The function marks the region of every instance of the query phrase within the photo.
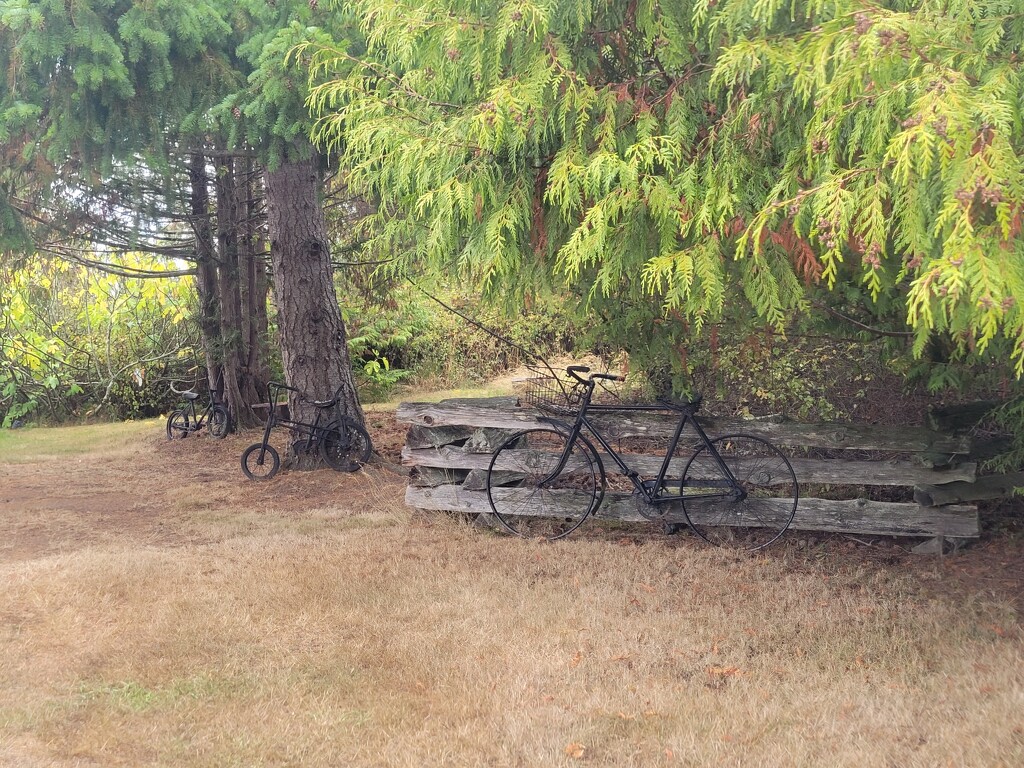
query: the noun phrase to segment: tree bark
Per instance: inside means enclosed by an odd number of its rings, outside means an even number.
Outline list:
[[[239,249],[241,220],[239,199],[235,174],[235,159],[228,155],[217,159],[216,191],[217,207],[217,234],[220,265],[219,274],[224,398],[236,425],[244,427],[256,426],[257,420],[243,396],[239,382],[242,376],[243,344],[244,337],[239,266],[240,256]]]
[[[266,395],[266,384],[269,378],[267,339],[269,335],[267,308],[269,289],[266,262],[268,256],[264,213],[260,201],[262,194],[262,174],[257,171],[254,161],[248,159],[247,163],[246,186],[246,218],[244,227],[246,268],[245,295],[243,304],[246,308],[244,315],[248,318],[246,347],[247,357],[243,362],[246,370],[246,396],[250,402],[255,402]]]
[[[254,196],[250,184],[237,184],[236,169],[240,162],[225,154],[218,156],[216,167],[216,232],[212,223],[207,156],[198,151],[191,155],[189,169],[192,223],[196,245],[197,285],[200,301],[199,321],[209,384],[229,410],[235,425],[245,427],[259,426],[261,420],[250,407],[264,398],[266,393],[257,389],[254,379],[266,378],[266,340],[267,332],[266,305],[269,290],[260,254],[256,253],[257,244],[263,241],[253,235],[260,228],[248,217],[253,207],[242,195]]]
[[[219,313],[219,290],[213,234],[210,218],[210,203],[206,172],[206,158],[201,153],[192,153],[189,167],[191,224],[195,239],[196,281],[199,300],[199,327],[204,354],[209,388],[222,398],[220,352],[221,343]]]
[[[340,392],[339,410],[360,423],[364,421],[353,378],[345,329],[334,284],[321,193],[321,176],[316,158],[287,159],[265,175],[274,293],[286,383],[301,390],[308,399],[328,399]],[[293,417],[308,423],[315,419],[315,408],[292,394],[288,403]]]

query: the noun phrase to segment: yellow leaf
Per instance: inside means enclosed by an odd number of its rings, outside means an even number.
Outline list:
[[[573,742],[566,746],[565,750],[565,754],[570,757],[576,759],[582,758],[586,750],[585,746],[577,742]]]

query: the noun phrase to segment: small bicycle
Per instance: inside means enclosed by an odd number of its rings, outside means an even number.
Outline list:
[[[511,534],[555,540],[567,536],[598,510],[606,494],[607,478],[601,457],[583,431],[586,427],[629,482],[636,508],[643,517],[670,527],[683,522],[708,543],[758,550],[777,540],[793,521],[799,497],[798,484],[790,462],[776,447],[761,438],[740,434],[709,438],[696,417],[702,398],[685,401],[660,400],[652,405],[592,405],[596,381],[622,381],[623,377],[605,373],[590,373],[586,366],[569,366],[567,381],[554,377],[533,378],[525,400],[545,411],[576,416],[572,424],[553,418],[542,418],[546,426],[523,431],[505,440],[492,454],[487,475],[487,496],[495,517]],[[587,414],[596,410],[607,413],[656,411],[676,413],[679,418],[657,474],[646,479],[628,464],[632,457],[616,451]],[[675,455],[686,424],[690,424],[698,437],[693,454],[679,459]],[[678,484],[669,485],[668,477],[682,465]]]
[[[227,435],[231,428],[230,414],[226,406],[218,402],[215,390],[210,389],[210,402],[202,412],[197,414],[196,403],[200,395],[193,391],[177,391],[172,385],[171,390],[185,398],[185,402],[183,406],[171,412],[166,423],[166,433],[169,440],[186,438],[189,434],[200,431],[206,426],[211,437],[221,439]]]
[[[338,471],[354,471],[369,460],[372,450],[372,443],[369,435],[363,427],[345,414],[331,421],[326,418],[328,411],[335,409],[341,397],[341,389],[337,391],[332,399],[324,401],[309,400],[297,389],[278,382],[270,382],[268,386],[269,410],[262,441],[248,447],[241,456],[241,467],[247,477],[254,480],[264,480],[272,478],[280,468],[281,461],[279,453],[269,443],[271,431],[277,426],[286,426],[301,438],[292,444],[296,453],[310,453],[317,451],[329,467]],[[316,414],[313,423],[300,422],[281,415],[279,411],[279,398],[282,391],[296,392],[303,401],[314,406]]]

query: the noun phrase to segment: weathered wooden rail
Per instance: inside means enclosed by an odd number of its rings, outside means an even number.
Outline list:
[[[855,534],[964,539],[980,535],[977,507],[956,503],[917,503],[937,498],[955,502],[964,497],[962,489],[976,483],[976,464],[965,460],[971,453],[971,440],[918,427],[891,428],[849,424],[803,424],[783,421],[700,417],[709,436],[737,433],[759,436],[787,449],[801,488],[801,497],[791,529]],[[438,403],[402,403],[397,410],[397,420],[410,424],[402,463],[412,468],[405,503],[418,508],[483,514],[491,511],[486,496],[486,475],[493,450],[511,433],[545,423],[542,413],[518,406],[515,397],[504,398],[449,400]],[[594,415],[604,435],[614,442],[651,438],[649,452],[630,454],[630,463],[642,473],[656,474],[664,457],[656,452],[663,449],[677,422],[675,413],[630,413]],[[631,494],[611,487],[596,517],[643,523]],[[915,487],[918,501],[881,501],[856,496],[865,486]],[[688,457],[685,451],[674,456],[669,476],[678,477]],[[830,453],[829,458],[804,458],[808,448]],[[850,498],[820,498],[813,494],[836,496],[847,490]],[[615,466],[609,457],[601,456],[607,470]],[[863,459],[864,451],[887,458]],[[959,493],[942,493],[945,487],[957,489]],[[942,469],[931,468],[928,463],[943,465]]]

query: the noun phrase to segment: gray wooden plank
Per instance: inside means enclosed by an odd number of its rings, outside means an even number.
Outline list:
[[[977,508],[970,506],[923,507],[915,504],[870,501],[862,499],[838,501],[813,499],[800,499],[791,529],[868,535],[907,536],[942,536],[972,538],[980,535]],[[486,492],[466,490],[455,484],[432,488],[407,487],[406,504],[415,508],[477,513],[491,513]],[[632,497],[625,494],[608,494],[597,513],[597,517],[633,522],[644,522]],[[513,493],[518,489],[501,489]],[[785,506],[786,500],[779,500]]]
[[[934,470],[907,461],[885,461],[817,460],[789,457],[799,483],[890,486],[939,485],[957,482],[970,483],[975,478],[976,464],[970,463],[948,470]],[[491,454],[449,446],[438,449],[403,448],[402,461],[404,465],[448,469],[472,469],[485,470],[490,466]],[[629,454],[626,462],[644,476],[656,476],[662,464],[663,456],[639,454]],[[675,456],[670,464],[669,476],[679,478],[690,454]],[[602,452],[601,458],[606,471],[611,472],[617,469],[611,457]]]
[[[1015,489],[1024,487],[1024,472],[1012,473],[979,477],[973,482],[958,482],[940,486],[936,484],[916,486],[914,490],[915,501],[922,504],[941,505],[1007,497],[1014,493]]]
[[[808,424],[700,416],[701,423],[711,436],[738,433],[750,434],[781,445],[821,448],[933,453],[970,454],[971,440],[967,437],[952,437],[933,432],[923,427],[892,427],[852,424]],[[487,403],[463,400],[434,403],[400,403],[396,414],[397,420],[428,428],[467,425],[492,428],[521,429],[550,423],[550,419],[533,409],[508,406],[507,401]],[[593,420],[609,438],[644,437],[663,438],[670,437],[677,422],[675,413],[626,412],[613,414],[595,414]]]

